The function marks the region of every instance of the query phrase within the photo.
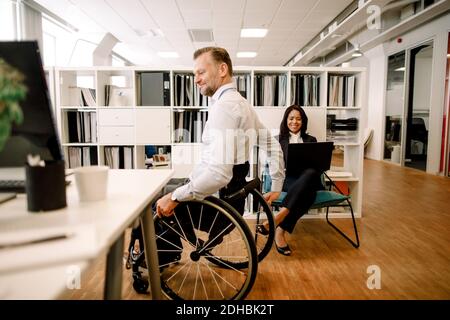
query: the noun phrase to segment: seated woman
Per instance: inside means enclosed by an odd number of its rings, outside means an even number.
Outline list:
[[[311,168],[307,168],[301,172],[298,176],[286,176],[283,187],[283,191],[288,192],[283,201],[282,206],[275,218],[276,231],[275,232],[275,242],[278,252],[284,255],[291,255],[291,250],[285,239],[285,232],[292,233],[297,222],[309,209],[315,199],[316,191],[323,188],[320,178],[320,172]],[[284,154],[285,165],[287,165],[288,144],[293,143],[318,142],[316,138],[306,133],[307,129],[308,119],[303,109],[295,104],[286,109],[283,119],[280,125],[280,134],[278,138]],[[258,233],[267,234],[268,225],[263,225],[258,228]]]

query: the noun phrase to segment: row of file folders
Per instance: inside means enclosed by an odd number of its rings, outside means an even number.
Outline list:
[[[287,86],[287,77],[284,75],[255,75],[255,83],[254,106],[286,106]],[[291,96],[290,105],[295,104],[301,106],[320,106],[320,75],[313,75],[297,74],[291,76],[290,80],[291,92]]]
[[[128,146],[106,146],[102,149],[104,149],[104,153],[105,165],[109,166],[112,169],[133,169],[134,167],[133,162],[134,164],[134,152],[133,154],[134,147]]]
[[[97,116],[95,111],[91,112],[85,112],[69,111],[65,113],[67,117],[68,137],[68,143],[97,143]]]
[[[67,148],[68,154],[68,161],[67,163],[69,168],[74,168],[82,166],[98,165],[97,147],[77,147],[79,146],[71,147],[73,146]]]
[[[194,76],[193,74],[176,74],[174,77],[175,88],[174,93],[174,106],[208,106],[209,102],[206,96],[201,95],[200,91],[198,87],[195,83]],[[237,89],[243,97],[247,98],[250,91],[250,77],[246,75],[233,75],[233,81]]]
[[[77,87],[72,87],[71,90],[70,94],[75,95],[71,97],[72,102],[77,101],[73,106],[88,107],[95,107],[96,105],[96,90],[91,88]]]
[[[208,112],[205,110],[177,110],[177,112],[174,112],[174,136],[173,138],[175,143],[192,143],[201,142],[202,135],[206,122],[208,118]]]
[[[286,75],[256,75],[254,78],[254,84],[255,88],[254,95],[254,106],[286,106],[286,101],[287,79]]]
[[[356,80],[356,76],[331,75],[329,76],[328,102],[328,106],[346,106],[351,107],[355,106],[355,98]]]

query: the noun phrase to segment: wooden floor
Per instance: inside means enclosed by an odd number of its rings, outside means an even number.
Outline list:
[[[259,272],[254,286],[247,299],[431,299],[450,299],[450,179],[426,174],[415,170],[373,160],[364,160],[364,191],[363,216],[358,222],[361,241],[361,248],[355,249],[341,237],[323,220],[309,219],[300,221],[294,232],[287,240],[294,252],[291,257],[282,256],[273,248],[271,253],[259,265]],[[83,276],[80,290],[69,291],[63,298],[76,299],[102,299],[105,261],[103,256]],[[140,295],[135,293],[132,287],[131,273],[124,268],[123,279],[123,299],[149,299],[151,295]],[[377,266],[381,272],[380,289],[369,289],[367,285],[368,279],[372,274],[367,272],[369,266]],[[340,219],[335,223],[350,230],[350,220]]]

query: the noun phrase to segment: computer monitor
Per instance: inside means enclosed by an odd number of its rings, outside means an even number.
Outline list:
[[[286,174],[289,176],[298,176],[305,168],[313,168],[320,172],[326,171],[330,169],[333,147],[333,142],[314,142],[312,143],[303,143],[289,144],[288,149],[287,170]]]
[[[24,81],[27,91],[25,99],[18,102],[23,112],[23,122],[19,125],[13,124],[11,134],[4,147],[0,152],[0,180],[5,179],[4,168],[14,168],[23,167],[26,162],[28,154],[39,155],[42,160],[63,160],[63,155],[61,149],[57,132],[46,80],[37,41],[22,41],[18,42],[0,42],[0,58],[12,67],[19,71],[24,77]]]

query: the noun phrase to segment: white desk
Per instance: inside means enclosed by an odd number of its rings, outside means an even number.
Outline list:
[[[26,195],[20,195],[16,198],[0,205],[0,234],[22,235],[46,232],[51,228],[68,231],[75,230],[74,236],[67,239],[58,240],[13,248],[0,249],[0,299],[55,299],[67,289],[67,265],[76,264],[84,269],[99,255],[108,252],[105,286],[105,299],[119,299],[121,294],[124,232],[140,215],[144,226],[144,239],[149,270],[152,296],[157,299],[161,297],[156,246],[152,213],[148,207],[155,196],[168,181],[173,174],[173,170],[110,170],[108,180],[108,198],[103,201],[80,204],[74,180],[67,188],[67,207],[60,210],[38,213],[27,212]]]

